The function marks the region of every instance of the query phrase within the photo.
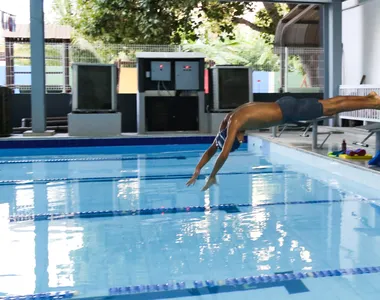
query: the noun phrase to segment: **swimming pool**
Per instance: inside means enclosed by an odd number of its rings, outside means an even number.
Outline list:
[[[379,189],[371,188],[370,178],[362,183],[357,177],[360,172],[348,174],[344,167],[326,159],[325,166],[311,156],[301,159],[301,153],[287,154],[267,142],[256,140],[231,155],[218,176],[218,184],[205,193],[200,191],[205,181],[203,174],[195,186],[189,188],[185,185],[207,145],[189,145],[87,148],[68,154],[51,148],[52,155],[37,155],[38,151],[24,153],[20,150],[15,158],[10,150],[0,158],[0,296],[39,294],[37,298],[43,298],[45,292],[78,291],[78,298],[105,297],[136,299],[314,299],[322,297],[326,299],[376,299],[379,292],[380,255],[378,249],[380,242],[379,210],[377,204]],[[215,159],[202,172],[206,175],[210,173]]]

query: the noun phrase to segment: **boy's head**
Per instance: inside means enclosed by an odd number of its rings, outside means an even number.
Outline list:
[[[225,128],[225,129],[218,133],[216,137],[216,141],[217,147],[221,150],[222,150],[227,137],[227,128]],[[240,146],[242,142],[242,140],[240,141],[236,136],[235,139],[231,149],[231,153],[232,152],[238,149]]]

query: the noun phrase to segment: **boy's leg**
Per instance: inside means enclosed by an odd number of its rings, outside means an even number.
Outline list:
[[[364,109],[380,109],[380,97],[376,93],[372,92],[367,96],[339,96],[332,98],[324,100],[319,100],[323,107],[323,112],[324,116],[331,116],[342,112],[359,110]]]

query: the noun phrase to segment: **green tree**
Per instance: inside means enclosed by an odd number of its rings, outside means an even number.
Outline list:
[[[285,4],[261,2],[220,2],[216,0],[136,0],[132,1],[118,0],[55,0],[54,8],[63,24],[70,25],[80,35],[92,42],[97,41],[107,44],[160,44],[164,45],[173,44],[179,44],[185,41],[190,43],[201,40],[205,45],[215,43],[215,36],[222,42],[228,41],[229,43],[237,37],[235,29],[237,24],[242,24],[260,34],[267,44],[273,47],[273,40],[276,28],[280,20],[289,11],[297,5],[291,4]],[[310,79],[319,79],[313,67],[308,64],[311,59],[307,56],[291,57],[295,67],[297,60],[301,60],[303,68],[299,68],[301,72],[308,74]],[[244,16],[251,12],[255,12],[255,16],[249,19]],[[316,85],[319,83],[314,81],[311,85]],[[114,57],[116,53],[107,55]],[[257,7],[262,3],[262,8]]]
[[[279,58],[273,51],[272,47],[266,43],[259,35],[259,33],[252,31],[245,33],[237,31],[235,34],[235,38],[230,40],[229,39],[222,42],[218,40],[211,41],[207,43],[196,43],[186,44],[182,46],[184,51],[203,52],[207,58],[219,65],[242,65],[251,67],[257,71],[279,71]]]
[[[236,24],[243,24],[256,31],[260,32],[269,43],[273,37],[277,24],[282,17],[292,6],[283,4],[263,3],[264,8],[257,10],[257,2],[220,2],[216,0],[136,0],[132,1],[118,0],[55,0],[54,9],[60,17],[62,23],[71,26],[79,33],[91,40],[100,40],[106,43],[129,44],[160,44],[179,43],[184,40],[193,41],[205,37],[200,30],[203,24],[211,24],[208,28],[222,40],[234,38],[234,29]],[[243,15],[253,11],[257,11],[255,21],[245,19]]]

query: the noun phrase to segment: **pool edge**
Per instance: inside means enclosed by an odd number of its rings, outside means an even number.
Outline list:
[[[108,137],[77,137],[61,136],[45,138],[38,137],[32,138],[10,138],[0,139],[0,149],[41,148],[61,148],[84,147],[100,147],[105,146],[109,147],[116,146],[143,146],[166,145],[173,145],[180,144],[184,145],[197,144],[210,144],[215,140],[215,135],[210,134],[176,135],[171,135],[144,135]],[[247,143],[248,136],[245,136],[243,143]]]
[[[380,175],[380,174],[379,170],[372,169],[352,163],[352,162],[347,160],[339,159],[311,151],[294,146],[279,142],[280,141],[269,138],[253,134],[249,134],[248,137],[248,144],[249,142],[249,137],[253,137],[254,138],[263,140],[267,142],[271,143],[287,148],[304,153],[304,154],[313,155],[323,159],[337,163],[343,164],[347,166],[359,169],[365,171],[373,173],[376,175]]]
[[[258,149],[264,152],[266,156],[270,157],[270,161],[273,163],[279,163],[284,158],[288,159],[287,164],[292,168],[298,172],[303,173],[314,178],[309,169],[314,169],[331,173],[339,183],[340,187],[344,188],[348,188],[351,183],[356,183],[364,187],[370,198],[378,198],[380,175],[380,171],[370,169],[347,161],[326,156],[322,154],[313,152],[290,145],[276,141],[274,141],[268,138],[251,134],[248,138],[248,142],[247,147],[248,151]],[[323,182],[325,178],[319,174],[317,178]]]

